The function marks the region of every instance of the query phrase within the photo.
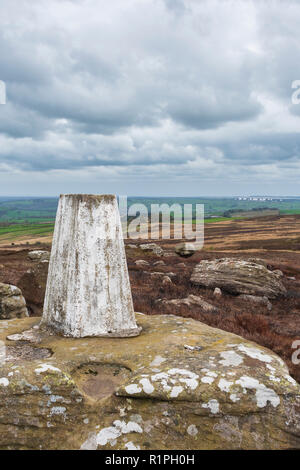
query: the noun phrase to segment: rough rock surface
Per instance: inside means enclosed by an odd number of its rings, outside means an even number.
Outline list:
[[[19,355],[8,354],[5,363],[5,350],[2,346],[2,364],[0,368],[0,449],[194,449],[300,449],[300,386],[289,376],[287,368],[280,358],[268,350],[234,335],[208,326],[196,321],[173,316],[148,316],[137,314],[137,321],[143,328],[141,335],[134,338],[67,338],[52,336],[39,336],[39,330],[32,330],[37,342],[26,344],[26,355],[20,355],[25,343],[20,343]],[[6,340],[7,335],[19,333],[38,324],[39,318],[20,319],[0,322],[0,338],[8,349],[19,344]]]
[[[49,262],[50,256],[50,252],[46,251],[39,250],[35,250],[28,253],[29,260],[30,259],[36,261],[43,261],[48,260]]]
[[[165,262],[161,260],[159,261],[157,261],[153,263],[153,266],[165,266]]]
[[[222,292],[220,288],[216,287],[214,290],[213,295],[216,297],[220,297],[222,296]]]
[[[49,262],[46,260],[36,263],[28,270],[23,275],[18,282],[18,285],[22,291],[25,298],[28,307],[34,316],[41,316],[43,311],[43,307],[48,274]]]
[[[19,318],[28,317],[28,312],[26,306],[26,302],[22,294],[21,290],[17,287],[12,285],[0,283],[0,320],[7,319]]]
[[[138,266],[148,266],[151,264],[148,261],[144,260],[136,260],[134,263]]]
[[[146,244],[142,244],[138,247],[142,250],[146,252],[152,252],[158,256],[163,256],[164,252],[164,251],[160,246],[155,243],[150,243]]]
[[[217,313],[218,309],[214,306],[203,299],[202,297],[191,294],[187,297],[188,298],[178,299],[165,300],[159,299],[158,301],[164,303],[162,304],[167,304],[177,306],[185,305],[189,307],[190,307],[194,305],[200,306],[205,312],[213,313]]]
[[[268,298],[265,296],[263,297],[250,295],[242,294],[237,298],[239,298],[243,300],[248,301],[252,303],[263,304],[261,305],[266,305],[267,308],[270,312],[272,309],[272,305]]]
[[[150,277],[155,278],[162,278],[166,276],[172,278],[176,277],[176,274],[172,272],[165,272],[167,273],[161,272],[152,272],[144,271],[144,273],[150,275]]]
[[[230,293],[237,294],[245,294],[263,296],[270,298],[274,298],[286,294],[286,289],[276,274],[269,270],[263,265],[252,262],[232,259],[230,258],[223,258],[210,261],[206,260],[202,261],[195,266],[190,280],[194,284],[213,288],[218,287]]]
[[[173,283],[170,277],[168,276],[164,276],[162,279],[162,285],[165,286],[172,285]]]

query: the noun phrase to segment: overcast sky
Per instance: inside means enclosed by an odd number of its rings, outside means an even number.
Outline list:
[[[300,2],[268,1],[182,0],[0,0],[0,79],[7,84],[7,103],[0,106],[0,195],[55,195],[68,192],[111,193],[134,195],[223,196],[246,194],[300,195],[300,104],[292,104],[292,82],[300,78]]]

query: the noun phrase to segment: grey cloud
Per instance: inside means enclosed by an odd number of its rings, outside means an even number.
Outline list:
[[[48,174],[53,183],[58,174],[63,175],[71,186],[72,174],[91,171],[119,181],[129,175],[132,181],[142,178],[164,180],[179,178],[189,187],[189,178],[216,178],[225,189],[224,173],[243,179],[246,172],[255,179],[260,167],[271,179],[295,177],[288,170],[296,167],[300,157],[298,124],[300,106],[291,106],[291,81],[300,78],[300,5],[293,1],[288,9],[280,2],[236,2],[234,9],[220,0],[117,0],[110,2],[103,0],[61,0],[30,2],[23,0],[3,0],[0,6],[0,46],[1,50],[0,79],[7,83],[8,104],[0,107],[0,163],[6,171],[29,173]]]

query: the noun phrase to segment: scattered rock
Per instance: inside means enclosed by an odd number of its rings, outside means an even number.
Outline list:
[[[279,278],[283,277],[284,276],[282,271],[278,269],[276,270],[274,270],[273,273]]]
[[[21,290],[17,287],[12,285],[0,283],[0,320],[28,317],[28,312],[26,306],[26,302],[22,294]]]
[[[144,273],[149,275],[154,278],[158,278],[167,276],[171,278],[172,277],[176,277],[176,274],[172,272],[165,273],[163,272],[147,272],[145,271]]]
[[[32,268],[25,272],[18,282],[18,285],[21,289],[26,300],[28,308],[30,309],[34,316],[38,316],[42,315],[48,272],[49,263],[48,260],[44,260],[34,264]]]
[[[254,264],[259,264],[267,268],[268,268],[268,263],[264,260],[260,258],[249,258],[248,261],[251,262],[256,263]]]
[[[185,268],[186,266],[186,264],[184,263],[180,263],[176,264],[176,267],[181,268]]]
[[[140,267],[145,266],[149,266],[150,264],[150,263],[144,260],[136,260],[135,263],[137,266],[142,266]]]
[[[189,307],[190,307],[194,305],[200,306],[206,313],[217,313],[218,309],[214,306],[205,301],[202,297],[191,294],[186,298],[182,299],[170,299],[172,300],[162,299],[164,300],[159,299],[158,302],[160,302],[166,305],[173,305],[178,306],[185,305]]]
[[[253,262],[232,259],[230,258],[212,260],[204,260],[197,264],[194,269],[190,280],[194,284],[213,288],[218,287],[232,294],[246,294],[262,296],[266,296],[269,298],[275,298],[282,295],[286,295],[286,290],[282,283],[275,274],[264,266]]]
[[[153,266],[165,266],[165,262],[161,260],[159,261],[157,261],[153,263]]]
[[[213,295],[216,297],[220,297],[222,296],[222,292],[220,288],[218,287],[217,286],[214,290]]]
[[[12,449],[68,450],[84,449],[119,450],[133,448],[145,450],[249,449],[300,449],[300,387],[290,376],[284,362],[274,353],[236,335],[210,327],[195,320],[168,315],[137,315],[137,321],[143,328],[143,334],[133,339],[111,340],[104,338],[80,338],[72,340],[57,336],[45,337],[39,345],[40,350],[53,352],[51,358],[30,358],[32,350],[25,351],[27,362],[10,360],[0,366],[0,405],[1,409],[0,446],[1,450]],[[40,320],[34,317],[7,321],[7,327],[0,335],[0,341],[5,341],[6,335],[16,334],[32,327]],[[199,338],[203,347],[199,350]]]
[[[157,255],[158,256],[163,256],[164,254],[164,250],[158,245],[154,243],[151,243],[147,244],[143,244],[139,245],[139,248],[144,251],[147,252],[151,252]]]
[[[28,253],[28,258],[35,261],[45,261],[45,260],[49,261],[50,257],[50,252],[46,251],[39,250],[35,250]]]
[[[163,256],[164,257],[169,258],[174,256],[174,252],[172,251],[164,251]]]
[[[197,251],[195,245],[191,243],[183,242],[185,243],[181,243],[175,246],[175,250],[176,254],[182,257],[186,257],[186,258],[191,256]]]
[[[241,294],[243,295],[239,295],[238,298],[244,300],[248,301],[252,303],[261,304],[267,306],[267,308],[270,312],[272,309],[272,305],[268,298],[269,297],[263,296],[264,297],[251,295]]]
[[[173,283],[170,277],[168,276],[164,276],[162,280],[162,284],[163,286],[172,285]]]
[[[137,245],[133,244],[127,244],[126,247],[132,249],[136,249],[139,247]]]
[[[291,278],[291,276],[287,278],[287,279],[295,281],[296,279],[296,278],[292,276]]]
[[[184,345],[184,348],[190,351],[199,351],[203,350],[203,347],[201,346],[196,346]]]

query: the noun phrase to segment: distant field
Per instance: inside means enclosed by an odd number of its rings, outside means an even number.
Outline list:
[[[266,201],[242,201],[235,198],[228,198],[174,197],[170,198],[166,197],[128,197],[127,203],[128,207],[134,204],[142,204],[146,206],[150,215],[151,205],[160,206],[164,204],[170,207],[174,204],[179,205],[183,208],[184,204],[192,204],[194,209],[193,218],[196,216],[195,210],[196,204],[204,204],[205,218],[214,217],[214,220],[209,220],[209,222],[216,222],[224,220],[223,216],[224,212],[233,211],[249,211],[260,208],[277,209],[283,214],[300,214],[300,198]],[[58,198],[8,198],[0,197],[0,225],[11,223],[24,224],[31,224],[53,222],[55,218],[58,202]]]
[[[6,227],[0,227],[0,244],[4,244],[19,243],[36,240],[43,238],[51,237],[54,229],[54,223],[42,223],[40,224],[18,224],[10,225]]]
[[[241,212],[237,216],[233,213],[231,217],[223,217],[224,211],[241,211],[251,210],[261,208],[278,209],[282,217],[281,222],[275,221],[271,223],[272,228],[267,237],[277,239],[277,230],[282,233],[280,237],[280,245],[286,238],[285,245],[292,245],[292,249],[295,249],[295,240],[299,235],[299,228],[297,215],[300,214],[300,198],[259,202],[255,201],[241,201],[234,198],[174,198],[128,197],[128,208],[133,204],[143,204],[148,208],[149,216],[152,205],[160,205],[164,204],[170,207],[174,204],[178,204],[183,208],[183,204],[204,204],[205,214],[205,236],[206,244],[214,245],[213,240],[209,240],[211,229],[215,235],[220,229],[221,245],[228,242],[228,229],[235,226],[239,229],[234,237],[240,238],[243,246],[249,245],[255,245],[253,238],[257,238],[256,245],[265,246],[266,242],[259,239],[259,234],[265,235],[262,231],[262,226],[268,224],[267,220],[259,222],[254,221],[247,223]],[[51,242],[54,226],[54,222],[57,208],[58,198],[6,198],[0,197],[0,246],[42,242]],[[246,239],[242,241],[245,226],[247,235]],[[232,242],[233,233],[231,233],[229,238]],[[195,224],[195,211],[192,216]],[[283,226],[287,223],[288,227]]]

